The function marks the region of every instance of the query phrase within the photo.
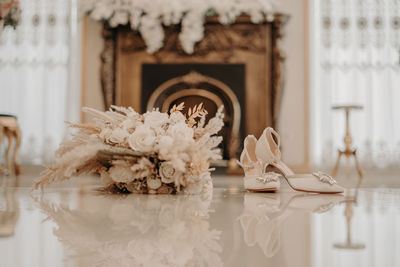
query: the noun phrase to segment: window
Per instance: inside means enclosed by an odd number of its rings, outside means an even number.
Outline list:
[[[311,110],[312,158],[316,164],[332,163],[337,155],[336,148],[343,147],[343,139],[345,132],[344,112],[331,110],[332,105],[353,103],[363,105],[364,110],[352,112],[350,116],[350,128],[353,139],[353,143],[358,149],[359,155],[366,166],[383,167],[397,166],[400,161],[400,0],[395,0],[314,0],[310,2],[311,50]]]
[[[66,129],[64,120],[79,120],[79,114],[78,61],[79,57],[78,40],[77,0],[20,0],[21,10],[22,10],[20,24],[16,30],[5,28],[0,39],[0,113],[11,113],[17,115],[22,132],[21,161],[25,163],[38,163],[47,162],[52,159],[55,148],[64,137]]]

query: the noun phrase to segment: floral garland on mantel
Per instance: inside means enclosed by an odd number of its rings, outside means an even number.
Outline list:
[[[204,36],[204,18],[208,16],[218,15],[220,23],[226,25],[234,22],[239,15],[244,14],[249,15],[252,23],[258,24],[266,20],[271,21],[276,10],[276,0],[150,0],[87,0],[81,2],[81,9],[84,13],[88,13],[93,19],[101,21],[107,21],[111,28],[130,23],[131,28],[139,31],[147,46],[147,52],[152,54],[163,47],[164,34],[163,25],[167,26],[181,23],[182,27],[179,35],[179,39],[185,52],[189,54],[193,54],[195,43],[201,41]]]

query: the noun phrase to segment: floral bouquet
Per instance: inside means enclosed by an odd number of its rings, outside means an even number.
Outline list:
[[[169,113],[162,113],[157,110],[149,111],[142,115],[136,112],[131,108],[112,106],[109,111],[103,112],[89,108],[83,108],[83,111],[92,114],[95,118],[92,123],[82,124],[69,123],[70,127],[78,129],[71,140],[63,142],[57,151],[55,163],[47,168],[41,175],[40,180],[35,184],[35,188],[57,181],[61,181],[71,177],[95,173],[100,173],[102,182],[106,190],[112,192],[131,193],[172,194],[182,191],[189,194],[197,194],[212,188],[210,173],[210,160],[221,159],[221,153],[218,147],[223,138],[216,135],[223,126],[223,105],[219,108],[215,116],[205,124],[205,117],[207,113],[202,104],[188,109],[188,114],[183,114],[184,104],[172,107]]]
[[[11,26],[15,28],[18,24],[20,16],[19,0],[0,0],[0,32],[4,26]]]

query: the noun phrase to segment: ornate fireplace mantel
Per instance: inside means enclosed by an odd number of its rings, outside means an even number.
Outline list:
[[[204,26],[204,38],[196,44],[193,54],[189,55],[185,53],[180,44],[179,37],[180,25],[165,27],[164,47],[152,55],[146,52],[146,45],[138,32],[134,31],[128,26],[123,26],[112,28],[105,24],[103,29],[104,49],[101,55],[101,81],[104,98],[104,103],[106,108],[113,104],[125,106],[132,106],[135,110],[142,111],[149,106],[141,96],[154,88],[145,88],[142,80],[144,73],[143,66],[151,64],[178,64],[194,66],[204,64],[208,66],[220,65],[242,65],[244,72],[244,87],[243,98],[231,104],[238,105],[241,100],[242,131],[232,131],[230,137],[234,136],[238,138],[229,138],[226,145],[230,159],[236,159],[240,142],[240,136],[251,134],[259,135],[266,126],[276,127],[278,119],[283,85],[283,65],[284,57],[279,47],[279,41],[282,36],[282,29],[289,17],[282,14],[275,14],[273,20],[258,24],[253,24],[248,16],[240,16],[234,23],[227,26],[220,24],[217,17],[208,17]],[[231,118],[236,117],[231,114],[226,114]]]
[[[283,66],[284,57],[279,47],[279,40],[283,37],[282,30],[283,26],[287,21],[289,16],[281,14],[275,14],[274,19],[270,22],[266,21],[262,24],[251,24],[249,16],[239,16],[233,25],[225,26],[220,24],[217,17],[208,17],[206,21],[204,39],[197,44],[193,55],[187,55],[183,50],[179,43],[178,36],[178,32],[179,25],[172,26],[165,28],[165,37],[164,46],[161,50],[154,54],[148,56],[152,58],[152,62],[162,63],[171,60],[166,60],[166,56],[170,59],[174,57],[182,59],[183,58],[193,59],[200,57],[208,57],[212,54],[218,53],[218,56],[211,56],[220,62],[229,62],[236,50],[248,51],[261,54],[266,52],[270,54],[270,67],[268,75],[270,78],[270,103],[269,108],[271,115],[271,119],[270,123],[274,128],[277,123],[283,87]],[[104,48],[101,55],[101,81],[104,103],[106,108],[113,104],[119,104],[118,95],[117,63],[119,54],[141,51],[145,52],[146,46],[139,33],[130,30],[129,26],[121,26],[117,28],[111,28],[105,23],[103,28]],[[121,33],[130,37],[120,39]],[[266,25],[270,30],[264,30]]]

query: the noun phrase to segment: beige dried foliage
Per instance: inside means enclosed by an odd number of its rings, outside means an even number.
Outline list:
[[[50,184],[56,181],[59,182],[66,180],[71,177],[67,175],[64,175],[62,167],[46,166],[47,169],[40,174],[40,180],[34,183],[34,189],[38,189]],[[99,163],[96,159],[92,159],[85,162],[80,166],[76,170],[73,174],[75,176],[85,175],[100,172],[105,170],[104,166]]]
[[[90,114],[97,118],[105,121],[110,123],[114,123],[115,122],[114,119],[104,112],[91,108],[87,107],[83,107],[82,110],[85,113]]]
[[[45,171],[41,172],[40,176],[40,180],[35,182],[34,186],[34,190],[35,189],[43,188],[44,185],[48,185],[53,182],[54,182],[54,176],[56,171],[52,169],[50,168],[52,167],[47,167],[47,168]]]
[[[133,112],[136,113],[131,107],[128,107],[128,108],[112,105],[111,104],[110,111],[119,112],[121,114],[127,115],[128,114]]]
[[[191,165],[192,173],[198,175],[203,172],[209,169],[210,165],[210,164],[207,157],[205,157],[199,153],[197,153],[193,155]]]
[[[71,128],[76,128],[81,130],[89,134],[98,134],[102,131],[101,130],[98,126],[90,124],[82,124],[78,123],[66,122],[67,125]]]
[[[201,103],[197,106],[196,104],[193,108],[189,108],[187,116],[188,116],[187,121],[187,123],[189,127],[193,127],[197,122],[196,123],[196,118],[204,117],[205,116],[208,114],[207,110],[204,109],[203,104],[204,103]]]
[[[190,128],[196,125],[197,124],[196,119],[205,117],[208,113],[207,110],[204,109],[203,104],[203,103],[198,104],[200,105],[195,105],[192,109],[190,106],[187,115],[186,113],[187,120],[186,118],[186,122]],[[181,102],[177,107],[176,103],[170,110],[169,113],[171,114],[175,112],[182,112],[185,106],[183,101],[182,103]]]
[[[76,176],[94,173],[98,173],[102,171],[106,171],[108,169],[99,163],[99,161],[95,158],[92,159],[88,161],[83,165],[76,170]]]
[[[85,144],[85,142],[84,141],[72,140],[68,140],[63,142],[62,142],[59,148],[55,151],[55,155],[59,157],[68,152],[74,149],[76,147]]]
[[[184,102],[180,103],[177,107],[176,103],[170,110],[169,113],[171,114],[175,112],[182,112],[185,106],[184,107]]]

